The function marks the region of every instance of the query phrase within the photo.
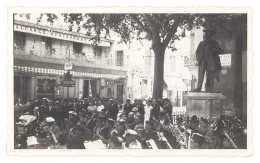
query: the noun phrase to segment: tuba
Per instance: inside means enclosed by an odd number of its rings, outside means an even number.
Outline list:
[[[175,125],[170,124],[168,125],[163,124],[164,120],[160,122],[162,123],[161,124],[164,130],[169,132],[172,133],[173,136],[176,137],[178,144],[182,147],[186,147],[186,135],[180,131],[178,127]]]

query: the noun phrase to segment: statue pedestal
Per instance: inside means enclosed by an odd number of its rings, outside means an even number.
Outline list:
[[[209,115],[219,118],[220,115],[224,113],[222,112],[223,108],[223,101],[225,98],[225,97],[222,93],[208,92],[190,92],[184,97],[186,100],[186,115],[190,117],[194,115],[195,115],[199,118],[203,117],[204,118],[208,118]]]

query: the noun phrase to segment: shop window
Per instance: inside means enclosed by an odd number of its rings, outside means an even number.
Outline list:
[[[26,38],[25,33],[19,32],[14,32],[14,42],[16,45],[17,46],[25,46],[25,41],[26,39],[25,40],[25,36]]]
[[[123,66],[123,51],[117,51],[116,56],[116,65],[119,66]]]
[[[14,99],[16,103],[19,97],[19,99],[20,99],[22,103],[26,103],[28,99],[28,89],[29,77],[27,76],[14,76]]]
[[[54,99],[55,97],[55,90],[56,80],[54,79],[37,79],[37,97],[40,98],[46,97],[47,98]]]
[[[102,47],[98,46],[94,48],[94,53],[97,59],[101,59],[102,51]]]
[[[83,44],[75,42],[73,42],[73,51],[76,53],[82,53],[83,45]]]

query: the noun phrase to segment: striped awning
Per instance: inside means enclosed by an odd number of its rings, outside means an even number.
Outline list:
[[[14,62],[14,73],[17,73],[30,75],[40,75],[59,76],[63,76],[66,71],[62,69],[63,67],[63,65],[52,65],[54,64],[49,65],[48,63],[42,63],[36,64],[38,63],[31,63],[26,65],[22,64],[25,62]],[[92,69],[90,68],[87,69],[91,69],[87,71],[84,71],[86,67],[75,67],[70,71],[70,75],[71,73],[73,77],[78,77],[96,79],[102,79],[115,80],[122,79],[126,78],[126,73],[119,72],[111,70],[112,71],[107,70],[101,71],[103,70],[95,71],[99,73],[94,73],[90,71]],[[80,71],[75,71],[75,70],[79,70]],[[26,66],[29,65],[31,66]],[[101,73],[104,72],[106,73]]]

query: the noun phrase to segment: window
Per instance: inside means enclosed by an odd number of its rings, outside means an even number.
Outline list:
[[[17,46],[25,46],[25,33],[19,32],[14,32],[14,42],[16,45]]]
[[[101,59],[102,51],[102,47],[98,46],[94,48],[94,53],[97,59]]]
[[[52,49],[53,43],[53,39],[49,37],[46,37],[42,36],[42,42],[45,43],[45,49]]]
[[[73,52],[77,53],[81,53],[83,48],[83,45],[81,43],[73,42]]]
[[[190,51],[193,56],[195,53],[195,35],[193,32],[190,37],[191,37],[191,49],[190,50],[192,51]]]
[[[117,51],[116,58],[116,65],[119,66],[123,66],[123,51]]]

